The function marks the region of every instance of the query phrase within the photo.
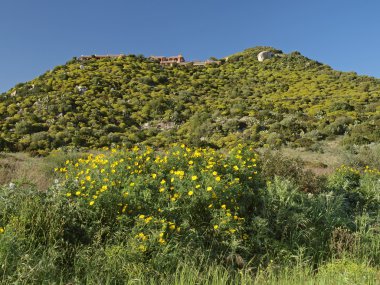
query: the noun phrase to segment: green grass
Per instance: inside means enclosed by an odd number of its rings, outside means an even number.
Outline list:
[[[101,164],[105,171],[82,158],[76,167],[76,162],[83,154],[70,154],[70,162],[66,163],[68,156],[61,154],[42,159],[38,173],[50,181],[56,180],[44,192],[32,183],[26,184],[16,180],[12,188],[8,183],[0,188],[0,228],[4,230],[0,235],[0,283],[5,284],[380,284],[380,254],[379,173],[375,170],[340,168],[314,187],[314,181],[303,178],[304,173],[298,161],[278,156],[264,155],[257,160],[257,176],[254,183],[248,181],[248,164],[242,164],[247,157],[252,158],[252,151],[243,150],[239,159],[235,157],[240,152],[205,152],[199,155],[195,149],[188,150],[168,149],[167,163],[161,162],[160,173],[156,167],[157,156],[164,160],[165,151],[151,152],[149,161],[144,155],[144,164],[139,157],[147,150],[104,152],[107,162],[97,160],[94,154],[90,160]],[[80,178],[77,173],[89,167],[92,181],[102,181],[106,176],[122,183],[114,185],[111,193],[105,191],[92,207],[85,196],[75,196]],[[192,183],[210,185],[215,189],[232,181],[236,175],[240,177],[239,183],[230,186],[244,198],[231,205],[220,192],[216,192],[217,198],[207,197],[207,190],[199,197],[187,194]],[[186,194],[183,201],[165,202],[165,192],[154,191],[161,186],[162,176],[169,184],[172,167],[184,169],[186,175],[174,185],[179,194]],[[234,235],[217,232],[225,225],[234,225],[228,220],[223,221],[226,213],[223,205],[238,213],[242,220]],[[112,212],[119,203],[116,199],[128,188],[128,202],[130,206],[136,205],[135,213]],[[168,226],[157,228],[155,218],[174,222],[182,231],[174,231]],[[143,172],[137,176],[126,173],[128,166],[138,168],[139,164]],[[209,173],[206,168],[211,157],[220,157]],[[213,171],[217,171],[222,178],[218,183],[214,181]],[[160,232],[164,232],[165,244],[157,243]],[[57,168],[68,168],[60,175],[51,170]],[[161,213],[144,207],[160,206]],[[214,209],[210,210],[208,199],[214,200]],[[148,237],[147,241],[139,239],[139,232]],[[224,170],[216,168],[228,164],[232,166]],[[158,175],[156,180],[152,179],[152,171]],[[213,228],[218,220],[219,229]],[[39,158],[22,158],[31,161]],[[139,218],[144,209],[144,219]],[[201,201],[207,201],[204,208]],[[68,191],[73,195],[67,198]],[[136,160],[142,162],[135,166]]]

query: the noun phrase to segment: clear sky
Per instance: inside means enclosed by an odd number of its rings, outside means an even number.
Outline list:
[[[237,0],[231,1],[221,0],[90,0],[0,0],[0,92],[4,92],[16,84],[30,80],[59,64],[63,64],[74,56],[97,54],[129,53],[149,55],[175,55],[181,52],[187,59],[206,59],[212,56],[221,57],[259,45],[272,46],[285,52],[298,51],[308,57],[330,65],[337,70],[351,71],[380,78],[380,1],[376,0],[276,0]]]

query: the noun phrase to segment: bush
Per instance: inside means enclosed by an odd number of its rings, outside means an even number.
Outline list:
[[[250,213],[258,182],[256,178],[256,156],[252,151],[244,149],[236,149],[225,155],[210,149],[190,149],[182,145],[161,153],[155,153],[149,148],[140,150],[136,147],[129,151],[113,150],[110,155],[91,155],[86,159],[81,159],[76,163],[68,161],[67,168],[61,168],[60,172],[65,172],[67,176],[65,183],[66,195],[71,202],[92,212],[96,220],[111,227],[127,227],[135,249],[145,252],[154,252],[161,246],[173,241],[198,244],[197,246],[214,243],[219,252],[231,249],[232,240],[242,240],[244,236],[242,229],[244,218]]]

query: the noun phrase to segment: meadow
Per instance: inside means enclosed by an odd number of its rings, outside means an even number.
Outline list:
[[[320,173],[298,158],[289,157],[290,150],[276,151],[264,151],[245,145],[222,149],[188,147],[183,144],[175,144],[162,150],[144,146],[104,148],[85,153],[75,152],[53,151],[46,157],[31,157],[23,153],[2,154],[0,158],[0,247],[0,282],[4,284],[380,284],[380,223],[379,206],[380,172],[376,161],[377,145],[369,149],[359,149],[353,154],[337,158],[338,167],[328,166],[327,174]]]

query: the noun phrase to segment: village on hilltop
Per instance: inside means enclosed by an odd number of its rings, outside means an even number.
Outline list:
[[[221,61],[216,60],[196,61],[186,61],[182,54],[180,54],[176,56],[151,56],[148,58],[154,61],[158,61],[162,66],[187,65],[202,66],[210,64],[215,64],[220,65]],[[78,59],[82,61],[94,59],[114,58],[118,58],[126,56],[125,54],[118,54],[114,55],[83,55],[78,58]]]

